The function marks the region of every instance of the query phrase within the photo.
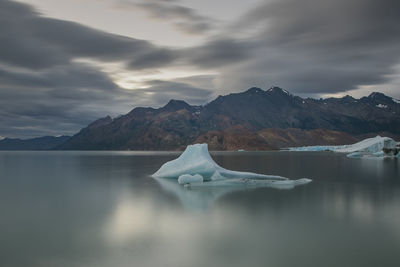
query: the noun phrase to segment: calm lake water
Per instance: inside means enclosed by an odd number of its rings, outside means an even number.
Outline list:
[[[220,152],[211,154],[217,163],[228,169],[280,175],[295,179],[305,177],[313,179],[312,183],[289,190],[263,188],[232,191],[228,188],[188,190],[166,180],[156,180],[150,177],[163,163],[176,157],[178,153],[134,152],[0,152],[0,267],[49,267],[140,267],[269,266],[273,267],[310,266],[324,267],[329,266],[400,266],[400,159],[348,159],[345,155],[323,152]]]

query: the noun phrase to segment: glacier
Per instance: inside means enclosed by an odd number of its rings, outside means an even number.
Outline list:
[[[211,157],[209,153],[207,144],[196,144],[188,146],[182,154],[177,159],[164,163],[159,170],[152,175],[155,178],[162,178],[177,179],[179,184],[183,184],[187,188],[228,187],[268,187],[284,189],[290,189],[296,186],[309,183],[311,179],[304,178],[296,180],[291,180],[285,177],[274,175],[259,174],[250,172],[245,172],[228,170],[218,165]]]
[[[378,135],[378,136],[371,138],[365,139],[357,143],[349,145],[331,146],[317,146],[295,147],[289,148],[289,151],[329,151],[341,153],[348,153],[348,157],[352,158],[371,157],[376,157],[395,156],[393,152],[384,153],[384,150],[394,151],[399,148],[399,144],[391,138],[387,137],[382,137]],[[399,158],[400,153],[396,154]]]

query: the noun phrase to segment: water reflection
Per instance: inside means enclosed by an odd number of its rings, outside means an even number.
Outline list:
[[[194,213],[191,206],[180,209],[170,203],[155,201],[153,196],[138,196],[127,190],[122,192],[114,210],[105,224],[106,242],[111,253],[105,260],[109,264],[109,259],[114,259],[118,266],[130,266],[128,261],[134,259],[134,266],[214,266],[224,266],[237,267],[249,264],[253,266],[376,266],[376,262],[384,262],[383,266],[396,266],[400,261],[396,252],[400,247],[399,224],[399,213],[395,203],[400,203],[398,189],[385,191],[388,195],[375,196],[371,186],[352,186],[348,187],[344,184],[326,184],[316,183],[309,186],[289,191],[279,191],[267,188],[245,191],[236,191],[221,195],[204,210]],[[97,262],[98,266],[107,266],[102,259]],[[118,254],[119,250],[125,250],[130,253]],[[195,200],[196,208],[200,202]]]
[[[109,218],[106,222],[105,229],[105,236],[108,242],[119,244],[126,242],[133,238],[138,237],[149,232],[156,221],[156,214],[152,211],[150,202],[146,199],[135,199],[127,193],[123,193],[117,203]]]
[[[226,168],[276,174],[293,178],[310,177],[315,181],[305,186],[297,187],[292,190],[278,190],[270,188],[249,189],[226,187],[186,190],[174,181],[158,180],[149,177],[162,163],[174,158],[176,154],[147,154],[96,152],[40,153],[0,153],[0,266],[21,267],[29,266],[38,267],[121,267],[180,266],[191,267],[214,266],[228,267],[251,266],[272,266],[276,267],[295,266],[400,266],[400,172],[396,161],[376,161],[369,159],[354,160],[331,153],[218,153],[213,157],[218,163]]]

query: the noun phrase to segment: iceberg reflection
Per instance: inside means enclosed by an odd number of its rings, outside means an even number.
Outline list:
[[[279,189],[293,189],[295,186],[294,181],[265,181],[259,180],[256,182],[251,181],[251,179],[230,179],[218,181],[212,181],[199,184],[187,184],[183,186],[178,184],[176,180],[168,178],[153,178],[159,183],[163,190],[172,194],[179,198],[184,207],[190,210],[204,210],[210,207],[216,200],[224,195],[234,192],[263,187],[267,187]]]

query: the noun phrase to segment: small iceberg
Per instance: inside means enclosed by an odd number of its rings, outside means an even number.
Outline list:
[[[269,187],[285,189],[290,189],[296,186],[309,183],[312,180],[305,178],[294,180],[290,180],[285,177],[274,175],[268,175],[249,172],[232,171],[223,168],[216,163],[211,157],[209,153],[207,144],[197,144],[187,146],[186,150],[176,159],[163,164],[159,170],[151,176],[155,178],[164,178],[177,179],[179,184],[185,185],[188,188],[213,187]]]
[[[382,137],[378,135],[377,137],[365,139],[357,143],[349,145],[333,146],[319,146],[297,147],[289,148],[290,151],[331,151],[341,153],[349,153],[347,156],[351,158],[374,157],[381,157],[390,156],[388,157],[400,156],[399,150],[400,152],[399,144],[391,138],[387,137]]]

